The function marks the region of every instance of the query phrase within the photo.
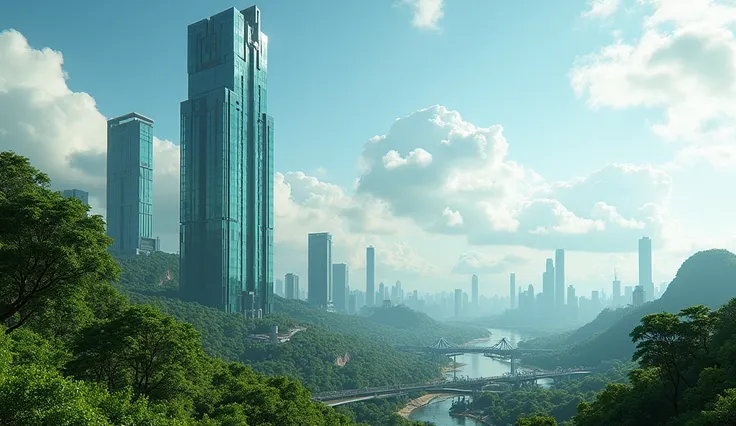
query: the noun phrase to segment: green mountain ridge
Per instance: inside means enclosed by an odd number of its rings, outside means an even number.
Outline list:
[[[635,349],[628,334],[638,325],[642,317],[648,314],[662,312],[675,313],[686,307],[701,304],[713,309],[720,307],[736,296],[736,255],[724,249],[711,249],[693,254],[679,268],[676,275],[661,298],[638,307],[623,308],[603,313],[593,321],[559,340],[564,348],[559,354],[536,356],[532,362],[549,366],[575,366],[579,365],[594,366],[604,361],[617,359],[621,360],[630,359]]]

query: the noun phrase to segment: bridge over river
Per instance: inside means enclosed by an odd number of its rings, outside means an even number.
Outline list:
[[[583,369],[572,369],[560,371],[507,374],[500,376],[453,380],[442,380],[425,383],[380,387],[357,389],[322,393],[313,395],[313,400],[322,402],[329,406],[334,406],[380,398],[389,398],[406,394],[412,392],[422,391],[436,393],[473,394],[482,390],[486,385],[499,383],[516,384],[535,382],[541,379],[549,379],[568,378],[574,376],[592,374],[593,370]]]
[[[488,357],[510,361],[510,373],[499,376],[459,379],[453,375],[453,380],[440,380],[426,383],[348,390],[322,393],[313,395],[313,399],[331,406],[340,405],[378,398],[388,398],[419,391],[442,393],[471,394],[478,392],[490,384],[505,383],[518,385],[526,383],[532,383],[542,379],[550,379],[567,378],[578,375],[590,374],[592,371],[588,369],[578,369],[551,371],[518,372],[516,366],[518,359],[525,354],[555,351],[548,349],[530,349],[515,347],[504,338],[494,345],[486,347],[453,344],[441,337],[435,344],[427,346],[400,346],[396,348],[405,351],[455,357],[462,354],[478,353]]]

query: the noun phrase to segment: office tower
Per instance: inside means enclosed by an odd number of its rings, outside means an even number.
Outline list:
[[[153,238],[152,190],[153,184],[153,120],[136,113],[130,113],[107,121],[107,184],[106,199],[107,233],[113,240],[110,251],[126,255],[134,255],[158,250],[158,240]]]
[[[592,291],[591,294],[591,301],[595,304],[597,305],[600,302],[599,291]]]
[[[254,6],[242,11],[232,8],[188,26],[188,97],[181,105],[181,183],[180,242],[181,268],[181,290],[184,298],[231,312],[271,313],[273,305],[273,148],[274,122],[267,112],[267,36],[261,32],[260,11]]]
[[[462,312],[462,300],[463,294],[462,289],[456,289],[454,293],[454,317],[459,318]]]
[[[634,307],[638,307],[643,305],[646,301],[646,295],[643,286],[640,285],[636,286],[636,287],[633,292],[632,299],[632,304]]]
[[[283,280],[279,279],[275,279],[275,294],[281,297],[284,297],[284,284]]]
[[[614,305],[616,305],[620,304],[621,298],[621,283],[619,279],[618,278],[616,270],[614,270],[614,279],[612,285],[612,299]]]
[[[555,304],[558,310],[561,311],[565,304],[565,254],[564,249],[556,249],[555,253],[554,270]]]
[[[358,298],[356,293],[351,293],[349,296],[348,308],[348,312],[349,314],[353,314],[357,313],[357,304]]]
[[[297,274],[291,273],[287,273],[285,276],[285,299],[300,299],[299,278]]]
[[[478,276],[474,274],[472,277],[471,282],[472,304],[473,308],[478,308],[479,289]]]
[[[333,283],[332,287],[333,289],[332,298],[334,309],[339,312],[347,312],[348,307],[349,283],[349,274],[348,265],[344,263],[332,264],[332,279]]]
[[[567,305],[571,306],[576,308],[577,306],[578,301],[577,300],[575,288],[571,285],[570,284],[567,288]]]
[[[515,273],[510,273],[510,308],[513,309],[516,307],[516,278]]]
[[[542,292],[548,308],[553,307],[555,302],[555,270],[553,262],[553,259],[549,258],[546,261],[546,268],[543,274],[543,287]]]
[[[308,238],[308,302],[310,305],[324,309],[330,309],[332,302],[332,235],[329,233],[309,233]]]
[[[628,304],[632,303],[632,300],[634,288],[631,286],[625,286],[624,289],[624,295],[625,303]]]
[[[463,307],[467,310],[467,309],[470,305],[470,300],[469,296],[467,292],[463,292],[463,304],[462,302]]]
[[[378,302],[377,304],[382,307],[383,301],[387,298],[386,294],[386,290],[385,286],[383,282],[382,281],[379,285],[378,298]]]
[[[375,250],[373,246],[369,246],[366,250],[366,306],[374,306],[375,304]]]
[[[89,193],[85,191],[78,189],[69,189],[64,191],[63,189],[62,196],[66,198],[75,198],[81,201],[84,205],[89,205],[88,199],[89,197]]]
[[[652,245],[649,237],[643,237],[639,240],[638,247],[638,258],[639,280],[638,284],[643,287],[645,301],[649,300],[653,300],[654,294],[654,289],[652,267]]]

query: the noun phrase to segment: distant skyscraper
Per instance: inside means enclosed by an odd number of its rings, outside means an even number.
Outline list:
[[[158,250],[158,240],[153,238],[153,213],[152,209],[153,197],[153,120],[136,113],[130,113],[107,121],[107,188],[106,199],[107,233],[114,240],[110,250],[119,254],[133,255],[143,252],[147,253]]]
[[[554,276],[555,294],[555,303],[559,311],[565,306],[565,254],[564,249],[555,249],[555,260],[554,264],[555,272]]]
[[[652,266],[652,243],[649,237],[643,237],[639,240],[638,249],[639,271],[639,285],[643,287],[645,301],[653,299],[654,295],[654,290]]]
[[[478,276],[474,274],[472,277],[471,282],[472,306],[475,308],[479,307],[478,306],[479,294],[479,283]]]
[[[516,278],[515,273],[511,273],[510,276],[510,308],[512,309],[516,308]]]
[[[329,233],[310,233],[308,237],[308,303],[313,306],[325,309],[331,308],[332,298],[332,235]]]
[[[366,306],[374,306],[375,304],[375,250],[373,246],[369,246],[366,250]]]
[[[646,301],[646,297],[644,288],[640,285],[637,285],[633,292],[632,299],[632,304],[634,307],[638,307],[643,305]]]
[[[575,288],[571,285],[570,284],[567,288],[567,305],[577,307],[577,300]]]
[[[284,284],[283,280],[279,279],[275,279],[275,294],[281,297],[284,297]]]
[[[543,285],[542,292],[548,308],[552,308],[554,306],[555,296],[555,269],[553,259],[549,258],[546,261],[546,267],[545,271],[543,275]]]
[[[285,297],[288,299],[300,299],[299,279],[298,275],[291,273],[287,273],[285,277]]]
[[[89,197],[89,193],[85,191],[77,189],[69,189],[62,192],[63,197],[68,198],[75,198],[81,201],[84,205],[89,205],[88,199]]]
[[[348,307],[349,283],[349,272],[348,265],[344,263],[332,264],[333,297],[332,297],[334,309],[339,312],[347,312]]]
[[[624,294],[625,304],[631,304],[633,299],[632,300],[634,288],[631,286],[625,286],[624,289]]]
[[[261,30],[260,10],[254,6],[242,11],[232,8],[190,25],[188,29],[188,99],[180,104],[181,121],[180,125],[181,203],[180,219],[181,289],[184,298],[231,312],[254,312],[270,313],[273,306],[273,269],[274,125],[272,117],[267,114],[267,64],[268,38]]]
[[[613,304],[618,306],[621,302],[621,282],[618,278],[617,273],[614,269],[614,279],[612,283],[612,292]]]
[[[462,312],[462,300],[463,294],[462,289],[456,289],[454,293],[454,316],[457,318],[461,316]]]

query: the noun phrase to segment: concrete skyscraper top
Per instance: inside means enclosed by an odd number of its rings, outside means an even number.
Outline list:
[[[111,251],[122,254],[130,255],[158,250],[158,240],[153,238],[153,120],[137,113],[130,113],[107,120],[107,184],[106,199],[107,233],[113,240]]]
[[[267,66],[268,38],[261,30],[261,12],[254,6],[242,11],[232,8],[188,26],[188,99],[181,103],[181,211],[180,215],[181,291],[184,298],[231,312],[271,313],[273,302],[273,246],[274,122],[267,112]]]

